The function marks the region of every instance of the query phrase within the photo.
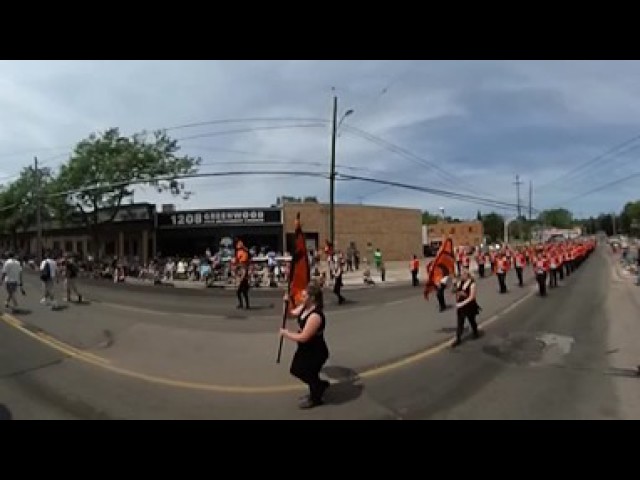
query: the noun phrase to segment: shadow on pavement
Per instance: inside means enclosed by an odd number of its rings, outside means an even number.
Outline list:
[[[58,305],[55,307],[51,308],[52,311],[63,311],[69,308],[68,305]]]
[[[9,311],[13,314],[22,315],[29,315],[33,312],[30,310],[25,308],[21,308],[20,307],[16,308]]]
[[[357,373],[353,370],[345,367],[337,366],[327,366],[322,371],[323,374],[332,380],[337,381],[337,383],[333,383],[324,396],[324,402],[329,405],[339,405],[350,402],[358,398],[364,390],[364,386],[358,383],[360,379]]]
[[[12,415],[10,411],[4,404],[0,404],[0,421],[5,420],[12,420]]]

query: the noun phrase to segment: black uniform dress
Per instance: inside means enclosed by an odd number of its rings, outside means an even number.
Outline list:
[[[324,333],[326,322],[324,314],[321,310],[313,309],[305,314],[303,310],[297,319],[300,333],[304,330],[308,318],[314,313],[318,314],[321,319],[321,325],[315,335],[306,342],[298,342],[296,351],[294,355],[290,369],[290,373],[309,386],[309,401],[313,404],[320,404],[322,400],[322,396],[329,385],[329,382],[319,379],[319,374],[322,368],[329,357],[329,352],[324,337]]]
[[[475,299],[462,307],[457,309],[457,318],[456,345],[460,343],[464,328],[465,319],[468,319],[469,323],[470,324],[475,338],[479,337],[478,327],[475,319],[479,312],[479,306]],[[474,283],[474,280],[470,280],[465,281],[459,280],[456,285],[456,298],[457,302],[461,302],[467,299],[471,293],[471,287]]]

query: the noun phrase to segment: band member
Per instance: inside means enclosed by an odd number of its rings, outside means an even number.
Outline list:
[[[237,272],[240,280],[237,288],[236,293],[238,300],[238,309],[246,308],[247,310],[250,309],[249,302],[249,296],[248,296],[250,284],[249,279],[249,268],[246,266],[239,266]],[[244,306],[243,303],[243,297],[244,299]]]
[[[413,287],[415,287],[419,286],[418,274],[419,270],[419,261],[416,255],[413,255],[413,258],[410,264],[410,269],[412,277],[412,283]]]
[[[546,296],[546,286],[547,272],[549,267],[547,261],[541,253],[535,262],[534,266],[536,277],[539,287],[539,293],[541,297]]]
[[[503,254],[496,259],[496,271],[498,279],[499,285],[499,292],[502,294],[507,293],[506,280],[506,276],[508,269],[508,262],[505,255]]]
[[[524,254],[520,251],[516,254],[515,261],[515,268],[519,287],[523,287],[523,270],[526,263],[526,259]]]
[[[485,270],[485,258],[480,249],[477,253],[476,256],[476,260],[478,267],[478,271],[480,278],[484,278]]]
[[[549,254],[550,272],[550,280],[549,287],[552,288],[556,288],[557,286],[557,270],[558,266],[557,264],[556,253],[552,252]]]
[[[320,379],[319,374],[322,368],[329,357],[329,351],[324,336],[326,322],[323,310],[323,299],[322,288],[312,281],[302,293],[302,303],[293,310],[292,314],[297,317],[299,329],[298,333],[293,333],[284,328],[280,330],[280,335],[287,339],[297,342],[297,348],[290,367],[290,373],[309,386],[309,396],[298,406],[303,409],[313,408],[323,403],[322,399],[325,392],[330,385],[328,381]]]
[[[480,336],[475,318],[479,312],[479,307],[476,298],[476,284],[468,269],[463,268],[460,280],[456,283],[455,288],[457,316],[457,322],[456,339],[452,345],[454,347],[460,345],[464,328],[465,319],[467,319],[472,329],[474,338],[478,338]]]
[[[337,261],[335,266],[334,275],[334,285],[333,292],[338,298],[338,303],[339,305],[343,304],[346,300],[341,294],[341,289],[343,286],[343,266],[341,261]]]
[[[446,311],[447,307],[445,299],[445,294],[449,280],[449,276],[444,276],[440,281],[437,292],[437,297],[439,304],[439,311],[441,312]]]

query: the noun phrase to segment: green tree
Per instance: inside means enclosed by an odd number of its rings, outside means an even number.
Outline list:
[[[637,234],[640,230],[640,201],[626,203],[620,215],[619,227],[621,231],[631,234]]]
[[[433,215],[431,214],[427,211],[423,211],[422,214],[422,224],[425,225],[429,225],[438,223],[441,219],[441,217],[437,215]]]
[[[56,206],[60,203],[59,199],[49,196],[55,186],[55,180],[50,169],[46,168],[39,169],[40,183],[39,188],[34,167],[30,166],[23,169],[16,180],[0,191],[0,229],[11,236],[12,248],[17,248],[17,232],[28,230],[36,225],[37,200],[36,195],[39,190],[42,204],[41,213],[41,218],[44,223],[56,219],[55,214],[57,210]]]
[[[504,236],[504,220],[502,216],[494,212],[482,216],[482,220],[483,228],[485,236],[489,237],[489,241],[493,242],[497,240],[502,240]]]
[[[571,212],[565,209],[553,209],[542,211],[539,215],[538,220],[544,224],[544,225],[556,228],[567,229],[572,227],[573,221]]]
[[[122,136],[117,128],[112,128],[103,133],[92,135],[78,143],[70,159],[61,167],[57,182],[57,189],[62,192],[73,191],[65,196],[67,205],[79,213],[83,223],[89,228],[96,249],[101,224],[112,222],[120,210],[123,200],[133,195],[133,185],[140,184],[152,186],[160,192],[168,192],[188,198],[190,192],[186,191],[184,183],[177,181],[176,176],[195,173],[201,161],[199,158],[178,155],[180,149],[176,140],[171,139],[165,131],[157,131],[152,134],[145,132],[138,133],[130,137]]]

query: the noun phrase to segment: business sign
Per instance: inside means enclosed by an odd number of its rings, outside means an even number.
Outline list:
[[[244,225],[281,224],[281,210],[249,209],[244,209],[240,210],[211,210],[197,211],[177,212],[170,214],[159,214],[160,225],[165,226],[183,227],[204,226],[229,225]]]

